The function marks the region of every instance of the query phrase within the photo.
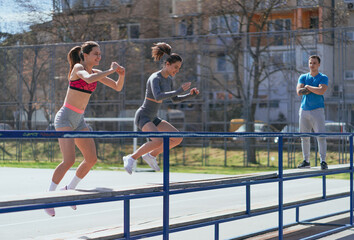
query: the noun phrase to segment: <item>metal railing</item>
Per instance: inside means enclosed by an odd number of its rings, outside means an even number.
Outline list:
[[[0,131],[0,139],[27,138],[108,138],[163,138],[164,149],[163,158],[163,184],[162,191],[141,193],[126,195],[102,197],[82,200],[64,201],[60,201],[49,203],[35,203],[28,205],[8,206],[2,207],[3,203],[0,202],[0,213],[4,213],[33,210],[54,207],[98,203],[102,202],[119,201],[124,201],[124,237],[121,239],[134,239],[162,235],[164,240],[169,239],[169,233],[176,232],[212,225],[214,225],[214,235],[215,239],[219,239],[219,224],[227,222],[274,212],[278,212],[278,238],[283,240],[283,212],[294,207],[296,211],[296,223],[301,223],[316,220],[310,219],[299,222],[299,207],[336,199],[349,197],[350,207],[346,212],[350,212],[350,219],[348,224],[343,224],[334,229],[317,234],[316,237],[326,235],[353,226],[353,134],[349,133],[275,133],[221,133],[199,132],[88,132],[32,131]],[[259,136],[268,137],[279,137],[278,146],[278,172],[275,177],[271,176],[261,179],[251,179],[238,182],[212,185],[208,186],[193,187],[178,189],[174,189],[170,187],[169,140],[172,137],[192,138],[197,137],[207,138],[220,137],[242,137],[246,138]],[[224,219],[206,220],[206,221],[170,229],[169,215],[170,209],[170,197],[171,195],[225,188],[236,187],[239,186],[246,186],[246,211],[240,215],[225,217]],[[349,137],[350,159],[349,167],[334,169],[330,169],[326,171],[318,171],[294,174],[284,174],[283,165],[283,138],[304,137],[310,136],[320,137],[331,136],[336,136]],[[131,236],[130,223],[130,201],[134,199],[138,199],[158,196],[163,197],[163,231],[157,231]],[[284,204],[283,197],[283,182],[303,178],[322,176],[322,196],[314,199]],[[250,200],[251,192],[250,185],[269,183],[272,182],[278,182],[278,205],[272,208],[264,208],[253,211]],[[345,173],[350,175],[350,187],[349,191],[341,194],[326,195],[326,175]],[[328,217],[329,214],[315,218],[318,219]]]

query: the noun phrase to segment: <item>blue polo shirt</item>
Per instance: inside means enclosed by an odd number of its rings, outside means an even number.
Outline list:
[[[304,110],[313,110],[319,108],[324,108],[324,99],[323,95],[319,95],[311,92],[310,94],[302,96],[301,104],[301,108]],[[298,84],[310,85],[311,86],[317,87],[321,84],[324,84],[328,86],[328,77],[324,74],[320,73],[314,77],[309,73],[307,73],[301,75],[298,80]]]

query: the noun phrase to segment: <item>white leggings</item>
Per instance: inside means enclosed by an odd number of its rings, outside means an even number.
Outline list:
[[[305,132],[309,133],[312,129],[316,132],[325,133],[325,119],[324,108],[319,108],[312,110],[306,111],[300,108],[299,113],[299,126],[300,132]],[[326,137],[317,137],[319,153],[321,162],[326,160],[326,152],[327,148]],[[303,156],[304,160],[309,161],[310,155],[310,137],[301,137],[301,141]]]

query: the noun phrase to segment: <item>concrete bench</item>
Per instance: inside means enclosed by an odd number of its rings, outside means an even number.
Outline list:
[[[128,188],[110,189],[100,188],[89,190],[84,190],[80,189],[74,190],[49,192],[34,194],[30,196],[21,196],[7,197],[5,201],[0,199],[0,214],[1,212],[1,208],[38,204],[56,203],[65,201],[86,200],[92,200],[113,197],[132,195],[137,194],[150,193],[163,192],[163,184],[155,184],[153,185],[140,186],[132,188]],[[241,175],[229,177],[213,179],[203,180],[189,181],[170,183],[170,190],[190,189],[194,188],[210,186],[218,186],[228,184],[233,184],[264,179],[277,178],[277,172],[265,173],[258,173]]]
[[[149,185],[122,189],[111,189],[99,188],[91,190],[74,190],[40,193],[29,196],[20,196],[8,197],[4,200],[0,200],[0,214],[6,208],[29,206],[30,207],[35,204],[43,204],[64,202],[82,200],[94,200],[116,197],[132,196],[142,194],[159,193],[163,194],[163,188],[162,184]],[[257,206],[248,212],[243,209],[218,209],[212,211],[175,218],[169,218],[169,227],[170,231],[176,231],[186,226],[205,226],[215,224],[215,222],[225,222],[272,212],[277,212],[279,208],[278,204],[266,206]],[[207,187],[216,188],[223,186],[241,186],[247,183],[255,182],[263,180],[277,181],[278,176],[278,172],[261,172],[213,179],[189,181],[170,183],[170,191],[191,189],[191,191]],[[56,238],[65,239],[77,239],[81,238],[86,239],[115,239],[124,238],[123,226],[109,226],[102,228],[80,230],[73,232],[63,233],[59,235],[51,236],[46,236],[45,239],[52,239]],[[307,169],[291,169],[283,171],[283,179],[289,178],[304,177],[325,172],[327,174],[335,173],[339,171],[344,171],[349,170],[349,165],[334,165],[325,171],[321,171],[319,167]],[[157,232],[162,233],[163,227],[160,221],[145,221],[141,223],[135,222],[130,224],[130,236],[135,236],[154,233]],[[328,195],[324,199],[320,196],[310,197],[301,201],[289,202],[283,204],[283,210],[293,208],[302,205],[311,204],[349,196],[349,191],[338,194]]]

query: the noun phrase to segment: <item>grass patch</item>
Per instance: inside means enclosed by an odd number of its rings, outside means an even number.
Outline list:
[[[246,155],[242,144],[228,145],[226,152],[223,147],[223,142],[210,142],[206,147],[196,146],[184,147],[180,146],[175,148],[170,151],[170,168],[171,172],[195,173],[236,175],[257,172],[277,171],[278,161],[278,153],[276,145],[272,144],[270,148],[265,145],[257,145],[256,152],[257,163],[250,163],[246,164]],[[0,155],[0,167],[42,168],[54,169],[62,160],[62,156],[57,141],[53,140],[48,141],[10,140],[5,142],[1,142]],[[122,157],[131,153],[133,149],[131,144],[127,144],[121,141],[96,140],[96,145],[98,158],[98,162],[93,169],[104,170],[120,170],[123,168],[122,163]],[[291,148],[284,145],[283,163],[284,169],[288,169],[295,168],[302,159],[301,146],[298,144]],[[339,154],[337,149],[333,150],[329,149],[327,152],[327,164],[334,165],[339,163],[339,157],[344,156]],[[77,149],[76,155],[77,159],[73,167],[77,167],[83,159],[81,152]],[[349,179],[349,174],[338,174],[327,176],[330,178]],[[315,154],[313,150],[311,152],[311,165],[315,167]],[[140,168],[148,167],[140,158],[137,166]],[[158,159],[161,168],[163,159],[161,154]],[[344,158],[349,162],[349,154],[345,153]],[[19,156],[19,148],[22,152]],[[287,151],[292,148],[292,152]]]
[[[228,167],[206,166],[190,166],[170,165],[170,172],[189,173],[214,174],[219,174],[234,175],[252,173],[256,172],[273,171],[277,171],[277,168],[271,167]],[[2,161],[0,163],[0,167],[26,168],[51,169],[55,169],[59,162],[37,162],[25,161],[27,162]],[[118,170],[123,170],[122,164],[117,165],[113,164],[102,163],[98,163],[92,168],[98,170],[109,170],[113,171]],[[137,168],[150,168],[145,164],[143,165],[139,164]],[[77,168],[80,163],[81,162],[76,162],[72,168]],[[163,167],[161,164],[161,168]]]

